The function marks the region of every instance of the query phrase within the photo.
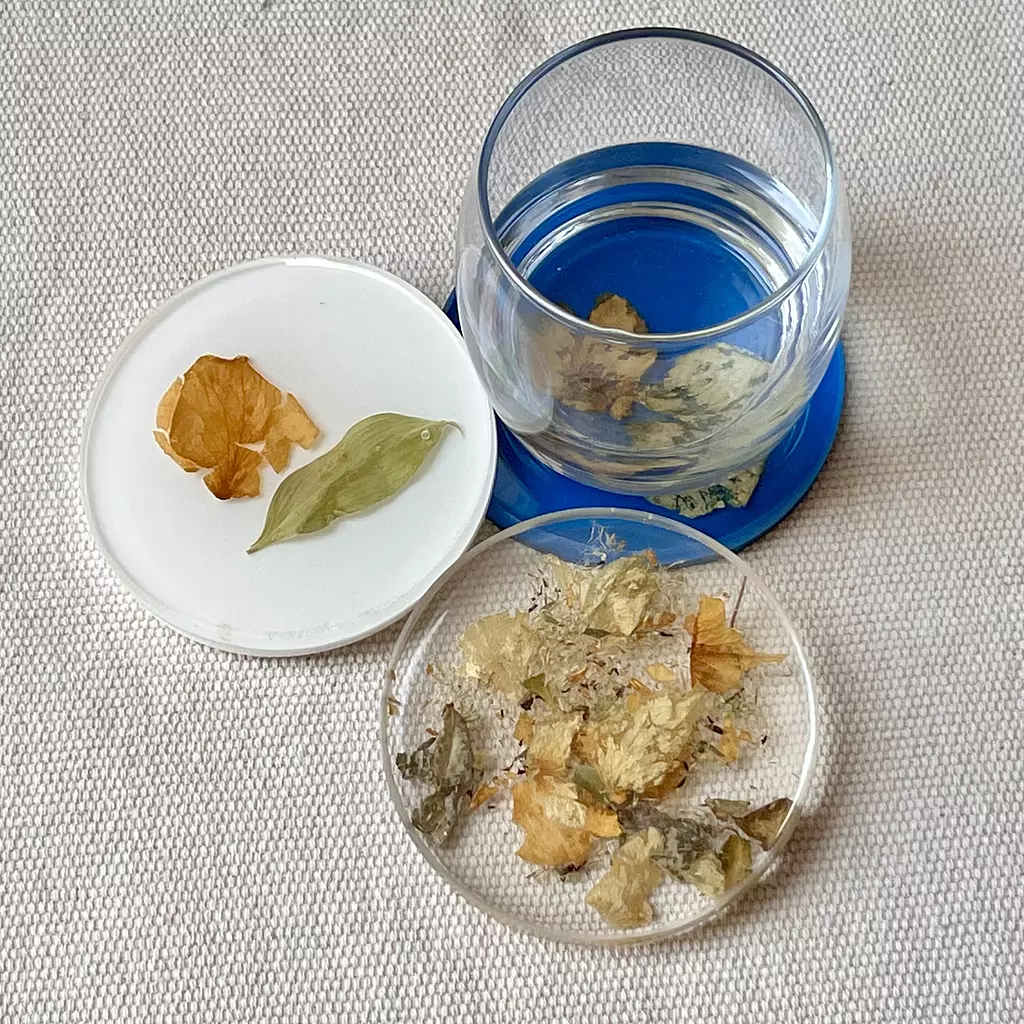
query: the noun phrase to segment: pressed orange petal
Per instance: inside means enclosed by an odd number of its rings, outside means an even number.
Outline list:
[[[282,392],[255,369],[245,355],[229,359],[206,354],[195,361],[185,374],[170,385],[158,404],[156,415],[156,439],[161,448],[189,473],[203,466],[213,471],[204,478],[209,489],[219,498],[256,496],[260,493],[259,466],[265,456],[279,472],[287,466],[291,444],[296,443],[308,448],[320,433],[293,395],[288,395],[282,405]],[[253,451],[245,446],[265,443],[264,453]]]
[[[227,459],[215,467],[203,478],[206,485],[215,496],[222,500],[237,497],[254,497],[260,494],[260,481],[259,468],[263,460],[261,454],[250,449],[235,446]]]
[[[274,470],[279,473],[287,467],[290,457],[292,443],[297,444],[308,451],[319,435],[319,430],[293,395],[288,394],[283,405],[273,410],[270,417],[263,454]]]
[[[169,387],[158,404],[156,416],[156,427],[165,433],[169,433],[175,409],[179,400],[183,383],[182,378],[177,378]]]
[[[167,435],[158,430],[153,430],[154,437],[161,449],[168,455],[182,468],[187,472],[195,472],[202,467],[193,462],[178,455],[171,446]]]
[[[225,462],[233,445],[261,442],[265,439],[271,414],[280,402],[281,392],[254,369],[244,355],[228,360],[207,354],[197,360],[184,375],[169,433],[170,443],[180,455],[203,466],[216,467]]]

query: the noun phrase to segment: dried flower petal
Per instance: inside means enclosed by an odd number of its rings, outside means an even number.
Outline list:
[[[684,760],[690,744],[694,728],[704,706],[704,695],[700,690],[686,692],[666,691],[649,696],[633,693],[624,704],[614,705],[606,716],[588,723],[580,732],[577,744],[580,760],[597,768],[608,791],[614,794],[632,792],[642,795],[662,784],[671,773],[681,770],[685,773]]]
[[[692,685],[700,685],[714,693],[723,694],[737,687],[744,672],[762,663],[778,663],[785,660],[785,655],[759,653],[745,644],[741,631],[727,626],[724,600],[702,595],[697,614],[688,616],[683,626],[691,633],[690,670]]]
[[[319,435],[319,430],[293,395],[287,394],[284,405],[273,410],[270,417],[266,439],[263,449],[263,454],[274,470],[279,473],[287,467],[290,457],[292,444],[297,444],[308,451]]]
[[[573,741],[582,722],[582,713],[552,716],[542,720],[535,720],[526,755],[526,766],[536,773],[552,775],[563,773],[566,769]]]
[[[752,873],[752,849],[749,841],[735,834],[731,834],[726,840],[719,854],[724,876],[724,888],[728,890],[743,882]]]
[[[604,328],[611,328],[639,334],[648,334],[647,324],[628,300],[621,296],[610,293],[599,295],[588,318],[591,323]]]
[[[587,861],[595,837],[612,837],[621,833],[614,812],[585,805],[578,800],[578,791],[574,785],[545,776],[523,780],[513,788],[513,822],[525,831],[525,839],[517,852],[519,857],[531,863],[555,868],[578,867]]]
[[[611,866],[605,875],[595,884],[586,897],[586,902],[615,927],[625,929],[643,926],[651,922],[654,913],[648,898],[663,879],[662,869],[651,859],[661,848],[662,838],[657,829],[651,828],[628,839],[613,856]]]
[[[582,576],[579,581],[581,616],[586,628],[624,636],[632,634],[640,624],[660,590],[656,571],[642,554],[618,559],[608,563],[594,572]]]
[[[537,339],[534,357],[538,359],[537,371],[560,402],[582,411],[610,413],[616,419],[626,419],[642,392],[641,379],[658,357],[653,348],[630,348],[608,343],[595,337],[580,337],[560,325],[551,325]],[[615,328],[639,334],[647,332],[646,324],[633,307],[622,296],[600,295],[589,319],[598,326]]]
[[[216,465],[204,478],[204,482],[210,491],[220,500],[239,497],[254,497],[259,495],[261,487],[259,468],[262,462],[262,457],[260,453],[244,447],[234,446],[224,460]]]
[[[485,617],[471,624],[460,637],[459,646],[463,656],[463,671],[467,677],[477,680],[516,699],[523,693],[522,681],[530,677],[530,666],[541,647],[541,637],[528,623],[528,615],[522,611],[511,615],[499,613]]]
[[[688,351],[679,356],[648,398],[649,408],[675,415],[684,421],[699,416],[720,415],[742,404],[766,381],[771,369],[771,364],[738,347],[722,343],[717,343]]]
[[[189,473],[203,468],[211,470],[204,479],[211,492],[221,499],[259,495],[260,489],[259,467],[264,455],[278,470],[286,464],[292,441],[309,448],[320,433],[291,394],[281,407],[281,392],[253,368],[245,355],[227,359],[206,354],[195,361],[182,377],[172,383],[157,405],[155,438],[161,449]],[[265,443],[262,454],[248,446]],[[296,410],[305,421],[300,430]]]
[[[655,663],[650,665],[646,666],[645,671],[648,676],[656,682],[664,684],[677,682],[677,672],[667,665],[660,663]]]
[[[524,711],[518,717],[513,733],[513,738],[517,740],[524,745],[528,745],[532,740],[534,728],[534,720],[532,715],[528,712]]]
[[[721,725],[722,732],[718,740],[717,749],[727,763],[733,763],[738,759],[741,751],[742,744],[753,742],[753,737],[747,729],[737,730],[734,724],[732,715],[726,714]]]
[[[489,782],[481,784],[472,795],[469,805],[469,811],[472,812],[478,809],[490,799],[497,794],[504,784],[504,780],[500,778],[495,778]]]
[[[722,482],[685,492],[648,497],[653,504],[668,508],[687,518],[696,518],[721,508],[730,507],[742,508],[748,504],[760,480],[763,468],[763,462],[735,473]]]

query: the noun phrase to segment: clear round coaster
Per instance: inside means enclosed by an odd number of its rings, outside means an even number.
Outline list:
[[[716,917],[774,868],[804,806],[816,758],[815,688],[797,636],[777,599],[743,561],[717,542],[682,523],[638,511],[599,508],[567,511],[535,518],[494,535],[465,554],[433,587],[409,616],[391,656],[382,700],[381,723],[385,777],[398,814],[419,851],[448,885],[480,909],[511,927],[559,941],[610,946],[677,936]],[[685,776],[660,779],[658,796],[607,792],[592,764],[608,775],[608,760],[592,754],[610,712],[659,722],[653,708],[677,709],[692,702],[701,709],[685,752]],[[614,923],[591,893],[651,822],[662,830],[648,919]],[[525,795],[538,789],[576,797],[558,824],[594,830],[584,864],[554,867],[536,862],[525,817]],[[606,603],[592,613],[602,571],[631,567],[646,581],[648,572],[657,577],[657,596],[629,638],[617,634],[627,593],[608,591]],[[664,843],[680,841],[671,822],[687,823],[688,835],[709,836],[706,850],[730,876],[725,886],[712,863],[710,880],[670,857]],[[549,649],[539,655],[548,671],[517,685],[519,676],[540,663],[524,650],[534,643],[531,629],[552,638],[549,619],[564,621],[587,629],[567,643],[565,657]],[[578,724],[570,749],[546,764],[534,757],[540,724],[569,716]],[[721,694],[704,691],[730,670],[726,650],[740,634],[744,650],[770,653],[770,658],[743,661],[742,684]],[[502,625],[504,649],[480,669],[480,623]],[[457,755],[468,758],[451,791],[439,786],[431,773],[442,747],[447,771]],[[737,872],[723,844],[747,850],[749,864]],[[704,628],[706,608],[725,615],[721,627],[739,634]],[[465,725],[451,744],[452,707]],[[523,717],[531,718],[532,737],[524,744]],[[767,804],[770,827],[754,819]],[[620,729],[618,753],[630,752]],[[456,749],[467,738],[473,757]],[[617,673],[622,685],[607,689]]]

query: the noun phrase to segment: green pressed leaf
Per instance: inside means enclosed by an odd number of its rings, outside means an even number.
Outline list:
[[[398,753],[395,759],[398,772],[407,780],[423,782],[433,788],[411,815],[412,823],[416,829],[440,843],[446,841],[465,812],[473,770],[473,752],[467,722],[450,702],[443,708],[443,725],[441,733],[436,737],[432,737],[410,753]]]
[[[662,833],[664,842],[653,858],[662,868],[677,878],[689,881],[687,874],[699,857],[713,847],[721,827],[712,827],[702,821],[687,817],[678,818],[664,813],[644,801],[619,812],[620,825],[628,835],[652,826]]]
[[[443,710],[443,729],[434,748],[433,767],[434,779],[438,786],[455,789],[468,783],[473,769],[473,753],[467,723],[452,703],[448,703]]]
[[[390,497],[405,485],[422,465],[430,451],[441,441],[445,427],[458,425],[444,420],[434,421],[392,413],[380,413],[356,423],[335,447],[284,479],[273,496],[262,533],[247,551],[252,554],[274,543],[323,529],[337,518],[361,511]]]

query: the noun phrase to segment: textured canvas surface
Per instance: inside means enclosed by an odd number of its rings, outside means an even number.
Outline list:
[[[1024,403],[1020,316],[1024,9],[1008,0],[836,0],[645,2],[298,0],[106,3],[11,0],[0,20],[0,1021],[483,1021],[564,1024],[587,1021],[1008,1021],[1021,1006],[1022,845]],[[813,815],[804,822],[779,873],[723,922],[684,942],[615,953],[559,948],[508,933],[442,889],[416,855],[388,805],[377,756],[376,707],[390,633],[333,655],[276,663],[210,652],[172,634],[135,605],[98,556],[78,501],[77,450],[86,399],[121,338],[146,312],[199,275],[249,257],[298,251],[355,256],[400,274],[438,300],[450,286],[455,210],[472,154],[499,99],[526,70],[563,45],[600,30],[654,21],[724,33],[768,55],[803,83],[832,129],[847,181],[856,234],[854,286],[848,314],[849,403],[838,444],[820,480],[796,514],[750,551],[803,631],[822,692],[824,742]]]

